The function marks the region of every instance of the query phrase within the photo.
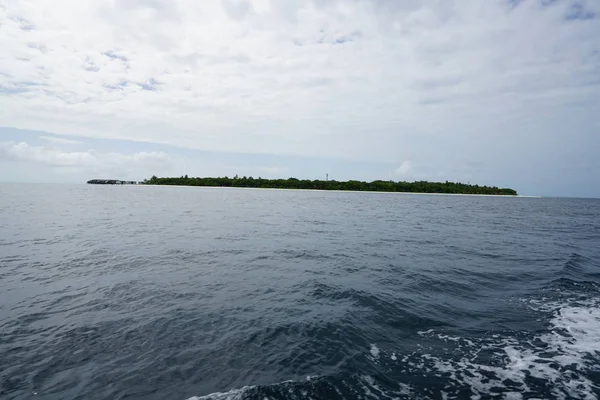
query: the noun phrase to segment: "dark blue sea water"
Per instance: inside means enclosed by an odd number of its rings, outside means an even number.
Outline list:
[[[555,199],[164,187],[2,184],[0,188],[0,398],[5,399],[426,399],[481,398],[596,399],[600,394],[600,200]]]

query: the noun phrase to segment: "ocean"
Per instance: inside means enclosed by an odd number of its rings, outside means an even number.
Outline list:
[[[600,394],[600,199],[494,197],[242,189],[39,184],[0,184],[0,399],[239,399],[597,399]]]

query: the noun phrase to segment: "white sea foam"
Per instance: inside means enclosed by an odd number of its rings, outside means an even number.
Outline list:
[[[471,349],[479,347],[472,355],[482,350],[494,350],[497,356],[504,361],[498,365],[485,365],[476,361],[476,357],[466,357],[458,361],[436,359],[434,369],[447,374],[456,384],[469,384],[475,398],[490,393],[493,387],[505,387],[506,382],[512,382],[513,386],[518,386],[519,391],[505,394],[506,399],[520,398],[520,394],[532,391],[526,382],[527,375],[546,381],[554,387],[553,396],[560,399],[597,399],[593,391],[594,385],[585,375],[586,371],[598,369],[598,359],[600,355],[600,309],[595,301],[573,305],[536,302],[535,307],[540,310],[554,309],[550,322],[550,332],[536,336],[524,343],[514,338],[501,338],[497,336],[477,343],[458,338],[459,341],[467,343]],[[457,338],[438,334],[439,338],[455,342]]]
[[[380,354],[380,350],[375,344],[371,344],[370,351],[370,353],[374,359],[376,359],[378,358]]]
[[[600,352],[600,308],[587,306],[571,306],[569,307],[564,307],[558,311],[552,319],[552,323],[557,330],[561,329],[569,334],[564,335],[556,331],[544,338],[549,344],[553,345],[561,350],[568,356],[573,358],[567,361],[581,362],[584,355],[595,355]]]
[[[252,386],[248,386],[238,389],[234,389],[228,392],[218,392],[210,394],[203,396],[195,396],[188,399],[189,400],[242,400],[245,393],[254,387]]]
[[[398,356],[396,352],[382,350],[375,344],[371,344],[368,353],[369,358],[378,363],[395,364],[402,367],[403,371],[411,374],[442,377],[448,382],[438,395],[445,399],[457,398],[458,392],[466,387],[470,388],[472,400],[493,396],[498,399],[497,389],[503,390],[502,398],[509,400],[531,398],[541,389],[535,385],[542,385],[547,392],[541,396],[559,399],[579,399],[588,400],[597,399],[595,392],[598,388],[588,377],[589,371],[600,371],[600,309],[597,301],[552,303],[539,301],[527,303],[533,309],[550,313],[548,332],[532,336],[519,332],[509,337],[495,334],[482,338],[465,338],[433,330],[418,332],[426,340],[416,353]],[[362,375],[353,383],[365,399],[400,398],[428,398],[406,383],[399,382],[396,390],[381,387],[373,377]],[[199,397],[193,397],[188,400],[242,400],[255,389],[253,385],[223,393],[215,393]],[[427,340],[439,340],[446,342],[450,351],[446,355],[427,354]],[[289,389],[291,398],[310,399],[312,394],[310,388],[302,386],[297,390]],[[305,383],[316,381],[318,377],[307,376]],[[462,354],[458,359],[451,354]],[[334,386],[340,397],[341,392]]]
[[[418,331],[417,333],[422,336],[425,335],[432,333],[434,330],[432,329],[430,329],[426,331]]]
[[[402,383],[400,383],[397,390],[384,389],[379,385],[377,383],[373,377],[367,375],[359,376],[358,383],[364,396],[359,396],[359,398],[372,399],[393,399],[398,400],[400,395],[403,398],[412,397],[412,386]]]
[[[399,383],[400,389],[399,394],[406,396],[410,396],[412,392],[412,389],[410,385],[403,383]]]
[[[447,343],[450,350],[457,349],[462,356],[458,359],[448,355],[427,354],[427,342],[416,352],[399,358],[394,351],[386,359],[396,362],[407,372],[422,375],[445,377],[449,383],[440,394],[444,398],[454,398],[459,388],[469,387],[472,393],[471,398],[476,399],[496,395],[498,388],[505,392],[502,397],[508,400],[528,397],[540,390],[540,381],[531,381],[529,377],[540,379],[546,390],[551,391],[553,399],[598,399],[594,391],[599,389],[587,376],[589,371],[600,371],[600,309],[597,301],[578,302],[571,300],[552,303],[545,299],[527,302],[535,310],[550,313],[548,332],[536,335],[517,333],[510,337],[495,334],[480,339],[466,338],[432,330],[417,332],[421,336],[430,340],[441,340]],[[370,352],[376,359],[383,351],[372,345]]]

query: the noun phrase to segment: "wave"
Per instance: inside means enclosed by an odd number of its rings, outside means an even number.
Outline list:
[[[270,385],[245,386],[239,389],[233,389],[227,392],[217,392],[202,396],[194,396],[186,400],[254,400],[277,399],[303,400],[318,399],[352,399],[356,398],[389,400],[401,398],[405,399],[412,398],[412,389],[409,385],[401,384],[397,385],[396,389],[384,388],[374,377],[367,375],[355,375],[347,378],[333,377],[317,377],[309,376],[303,381],[287,381]]]
[[[256,388],[255,386],[248,386],[238,389],[233,389],[228,392],[218,392],[203,396],[195,396],[188,399],[189,400],[240,400],[244,399],[244,395],[249,392]]]
[[[600,395],[599,379],[600,365],[600,289],[594,282],[581,283],[567,282],[575,285],[567,289],[562,279],[563,286],[554,286],[560,298],[551,299],[551,295],[523,300],[527,308],[546,320],[546,329],[533,333],[521,331],[491,332],[481,336],[461,336],[434,329],[417,332],[424,339],[418,351],[400,356],[393,350],[384,351],[372,344],[369,358],[385,369],[397,368],[405,378],[420,375],[430,380],[435,377],[445,381],[443,387],[436,385],[442,398],[455,398],[469,395],[473,398],[490,398],[502,395],[506,398],[536,397],[566,399],[597,399]],[[440,348],[446,349],[442,353],[434,351]],[[432,398],[424,393],[420,398]]]
[[[530,337],[526,334],[516,332],[509,336],[493,334],[482,339],[458,337],[432,331],[421,333],[425,336],[432,335],[462,350],[461,358],[454,359],[424,354],[414,359],[406,360],[408,367],[430,374],[439,374],[449,379],[444,391],[451,395],[457,395],[460,388],[469,387],[474,397],[484,397],[503,392],[507,396],[519,396],[526,393],[536,394],[543,393],[549,397],[563,399],[592,399],[598,396],[598,387],[589,374],[597,370],[598,355],[600,355],[600,310],[596,302],[574,306],[564,305],[556,310],[550,320],[550,328],[548,332]],[[551,307],[547,304],[543,307]]]
[[[593,261],[589,258],[577,253],[572,253],[567,260],[562,268],[561,272],[566,275],[575,275],[584,273],[589,265],[593,265]]]
[[[417,332],[420,341],[411,354],[373,342],[364,348],[363,358],[367,363],[360,374],[332,376],[310,377],[303,381],[288,381],[271,385],[249,386],[225,392],[190,398],[196,400],[326,399],[409,399],[413,398],[432,399],[470,398],[475,399],[497,398],[514,399],[526,398],[595,399],[600,397],[599,375],[600,371],[600,296],[581,298],[581,292],[561,290],[563,298],[552,300],[548,297],[541,296],[522,299],[522,304],[536,316],[545,320],[546,329],[535,332],[520,331],[488,332],[482,335],[459,335],[440,327]]]

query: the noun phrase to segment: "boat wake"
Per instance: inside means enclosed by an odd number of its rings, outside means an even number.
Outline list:
[[[380,344],[372,343],[364,352],[364,358],[369,364],[368,373],[335,376],[309,377],[303,381],[290,381],[264,386],[250,386],[224,393],[215,393],[189,400],[312,399],[326,398],[331,399],[408,399],[412,398],[435,399],[469,398],[474,399],[500,398],[509,399],[532,398],[581,399],[597,399],[600,395],[600,296],[589,296],[589,292],[600,292],[595,283],[583,283],[561,279],[559,285],[544,295],[520,300],[521,305],[532,312],[532,316],[545,320],[546,330],[532,333],[523,331],[489,332],[482,335],[460,336],[444,330],[433,329],[417,332],[421,340],[413,352],[408,353]],[[565,285],[578,288],[577,292],[570,289],[565,290]],[[587,294],[580,293],[584,286]]]

